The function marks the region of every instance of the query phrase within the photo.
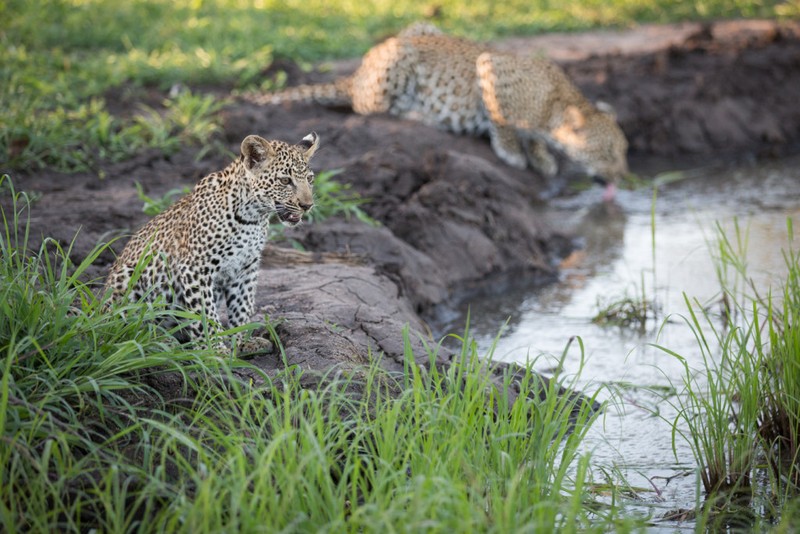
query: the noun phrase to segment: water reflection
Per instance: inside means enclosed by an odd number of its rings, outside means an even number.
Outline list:
[[[456,311],[440,323],[440,331],[460,331],[470,310],[472,333],[482,348],[488,348],[506,321],[495,357],[519,360],[541,353],[560,354],[570,336],[581,335],[590,353],[599,353],[616,363],[590,373],[596,378],[610,380],[619,379],[619,368],[637,343],[655,342],[652,332],[642,337],[625,329],[601,328],[591,323],[599,304],[626,296],[642,296],[659,304],[664,316],[685,314],[684,293],[706,305],[713,305],[721,292],[713,259],[717,223],[731,239],[735,239],[735,219],[747,240],[748,273],[762,287],[778,283],[785,268],[781,251],[788,243],[787,218],[800,218],[800,158],[758,168],[733,169],[661,187],[653,210],[653,190],[621,191],[618,205],[596,203],[587,208],[582,198],[566,200],[551,207],[548,217],[553,225],[573,233],[582,247],[564,260],[558,281],[541,287],[541,281],[516,275],[496,280],[467,296]],[[677,343],[675,350],[693,346],[694,338],[662,331],[662,340]]]
[[[600,271],[606,269],[618,259],[623,251],[623,241],[626,225],[625,211],[617,204],[600,203],[578,210],[569,210],[550,215],[551,223],[575,236],[576,250],[561,262],[559,279],[555,280],[546,280],[530,274],[510,273],[495,276],[473,288],[467,288],[454,297],[457,304],[454,309],[442,310],[439,315],[437,333],[459,332],[463,329],[468,313],[472,318],[470,322],[472,336],[477,337],[482,347],[486,348],[502,328],[504,338],[510,336],[520,327],[529,327],[530,323],[526,314],[552,311],[557,312]]]
[[[648,504],[665,510],[694,507],[696,495],[695,476],[671,478],[694,469],[692,453],[680,439],[673,444],[669,421],[676,415],[668,400],[681,389],[683,368],[680,362],[652,345],[658,343],[686,357],[692,367],[700,368],[701,356],[693,333],[683,320],[687,313],[684,294],[715,311],[721,293],[714,261],[717,224],[735,243],[737,224],[743,248],[746,244],[748,273],[763,295],[770,286],[775,294],[786,270],[782,250],[789,246],[788,218],[800,223],[800,157],[767,165],[717,171],[661,187],[654,206],[652,190],[620,191],[617,206],[594,204],[579,196],[552,205],[548,217],[554,226],[571,231],[580,241],[581,249],[565,260],[558,281],[544,286],[519,278],[493,287],[495,292],[474,293],[442,327],[460,333],[469,308],[471,315],[471,332],[485,354],[499,333],[494,358],[523,362],[543,354],[555,356],[537,359],[536,368],[546,373],[572,336],[581,336],[586,350],[582,354],[574,343],[564,363],[567,373],[577,372],[583,362],[580,385],[592,393],[602,384],[614,384],[618,394],[617,403],[592,430],[587,446],[593,451],[595,463],[616,466],[637,486],[659,488],[650,495]],[[641,294],[658,302],[663,312],[656,327],[669,317],[669,323],[644,331],[594,325],[591,320],[598,310],[598,302]],[[729,268],[727,275],[732,282],[734,274]]]
[[[586,287],[594,276],[608,270],[611,265],[620,258],[624,251],[624,240],[627,218],[624,211],[618,204],[598,203],[580,211],[554,213],[549,216],[561,228],[570,228],[570,232],[577,237],[576,241],[579,246],[572,254],[563,260],[560,266],[561,278],[552,291],[543,291],[541,296],[546,309],[555,309],[562,303],[568,302],[574,293]]]

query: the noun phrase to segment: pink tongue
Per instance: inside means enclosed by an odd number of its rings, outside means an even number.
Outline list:
[[[609,181],[605,189],[602,197],[604,201],[609,202],[614,200],[616,196],[617,189],[615,183]]]

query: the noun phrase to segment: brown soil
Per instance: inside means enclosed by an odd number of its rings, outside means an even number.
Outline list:
[[[265,253],[258,296],[258,312],[283,320],[279,330],[289,361],[309,371],[325,372],[334,366],[358,366],[382,351],[386,367],[399,371],[403,352],[402,328],[408,324],[416,357],[428,361],[421,342],[427,330],[423,321],[457,289],[495,274],[515,272],[544,281],[554,278],[558,261],[571,249],[571,238],[544,224],[538,215],[546,185],[532,172],[510,169],[496,159],[486,140],[460,137],[382,115],[366,117],[310,105],[259,107],[239,100],[224,112],[224,144],[233,152],[248,133],[294,142],[312,130],[319,133],[323,145],[314,162],[317,170],[343,168],[340,178],[372,201],[364,209],[383,225],[375,228],[355,221],[334,220],[306,225],[287,234],[313,252],[301,255],[270,247]],[[542,51],[557,60],[590,98],[611,102],[631,143],[631,158],[634,172],[654,156],[668,157],[666,165],[676,169],[696,157],[720,160],[777,156],[800,151],[800,25],[758,21],[738,21],[710,25],[646,26],[620,32],[599,32],[502,41],[496,45],[523,53]],[[133,182],[140,182],[149,196],[159,197],[172,188],[193,184],[202,176],[227,164],[226,157],[214,156],[195,162],[193,150],[185,149],[170,158],[148,152],[124,163],[105,166],[103,179],[94,174],[65,175],[46,171],[11,173],[19,190],[41,193],[32,210],[32,236],[50,236],[67,245],[74,239],[72,258],[80,261],[95,243],[129,232],[146,221]],[[324,80],[353,69],[357,61],[336,63],[330,71],[305,74],[290,68],[290,83]],[[254,363],[271,372],[282,366],[276,354],[255,357]],[[102,255],[90,273],[101,279],[113,258],[110,252]],[[118,251],[125,240],[113,244]]]

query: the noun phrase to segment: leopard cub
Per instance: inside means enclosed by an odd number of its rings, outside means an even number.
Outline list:
[[[297,146],[252,135],[243,139],[240,156],[223,170],[203,177],[191,193],[151,220],[132,237],[110,270],[105,287],[109,298],[154,301],[163,297],[171,309],[184,310],[207,318],[213,332],[219,331],[220,319],[218,306],[226,305],[230,325],[234,327],[249,322],[254,311],[259,261],[266,242],[270,215],[276,214],[284,225],[295,226],[313,206],[312,185],[314,175],[308,164],[320,144],[318,136],[311,132]],[[204,333],[202,324],[198,319],[185,327],[179,337],[186,341],[200,339]]]

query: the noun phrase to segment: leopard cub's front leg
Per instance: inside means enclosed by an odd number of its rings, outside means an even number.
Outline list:
[[[184,328],[185,337],[191,340],[201,340],[207,335],[216,335],[221,329],[221,320],[215,300],[210,276],[189,266],[182,266],[177,274],[173,290],[179,297],[177,301],[177,307],[183,309],[198,318],[189,322]],[[224,345],[217,344],[218,348]]]
[[[221,288],[221,296],[227,308],[229,324],[233,327],[244,325],[250,322],[255,311],[255,293],[258,281],[258,270],[259,264],[256,259],[238,276]],[[268,339],[256,336],[243,340],[242,336],[238,333],[237,340],[242,342],[239,346],[241,353],[272,352],[273,344]]]

